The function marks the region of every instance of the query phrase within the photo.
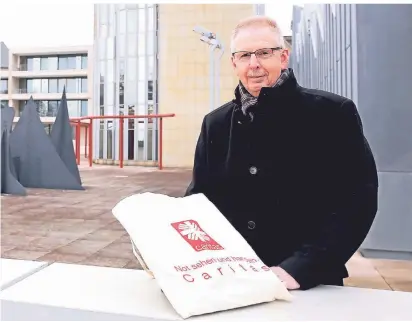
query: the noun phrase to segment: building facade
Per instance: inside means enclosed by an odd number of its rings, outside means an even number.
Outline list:
[[[12,48],[3,51],[7,53],[7,60],[8,66],[1,69],[0,97],[1,101],[14,108],[17,121],[31,95],[37,106],[38,113],[44,123],[53,123],[57,114],[58,106],[64,87],[66,91],[70,118],[88,115],[92,104],[91,90],[93,85],[92,70],[92,62],[89,58],[92,54],[92,46],[73,46],[75,47],[41,48]]]
[[[352,99],[357,105],[363,124],[364,131],[375,157],[379,174],[379,208],[377,218],[367,239],[362,247],[364,255],[393,258],[412,259],[412,125],[412,62],[411,58],[412,46],[412,4],[351,4],[331,5],[308,5],[293,8],[293,49],[290,64],[294,69],[299,82],[304,86],[333,92]]]
[[[233,94],[237,81],[230,63],[230,35],[238,20],[254,14],[264,14],[264,6],[248,4],[120,4],[100,4],[95,6],[94,75],[94,96],[93,115],[142,115],[175,113],[175,118],[164,119],[163,138],[163,164],[167,167],[191,167],[193,163],[193,155],[202,119],[210,110],[210,52],[208,47],[193,30],[195,26],[201,26],[217,34],[225,49],[220,63],[219,92],[217,104],[221,104],[233,98]],[[100,163],[118,164],[120,152],[127,164],[156,165],[158,161],[158,124],[157,120],[139,119],[129,119],[124,122],[124,150],[119,152],[119,120],[94,121],[94,143],[93,160]]]

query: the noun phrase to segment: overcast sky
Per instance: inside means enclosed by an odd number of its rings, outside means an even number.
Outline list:
[[[7,0],[0,0],[0,41],[4,41],[8,47],[19,47],[34,46],[38,47],[47,46],[84,45],[93,44],[93,4],[89,3],[77,3],[67,4],[51,2],[47,4],[45,3],[25,2],[24,4]],[[266,15],[276,19],[280,25],[284,35],[291,35],[290,24],[292,16],[292,5],[283,3],[273,3],[271,4],[266,4]]]

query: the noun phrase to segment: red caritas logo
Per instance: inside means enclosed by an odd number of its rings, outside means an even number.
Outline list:
[[[171,224],[174,228],[191,247],[197,252],[205,250],[223,250],[224,248],[209,236],[199,225],[196,220],[187,220],[179,222],[173,223]]]

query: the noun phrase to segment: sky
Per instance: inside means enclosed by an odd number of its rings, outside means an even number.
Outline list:
[[[9,0],[1,0],[0,21],[0,41],[4,41],[7,47],[23,47],[64,46],[91,45],[93,42],[93,3],[76,3],[68,4],[51,2],[47,4],[43,3],[27,2],[23,3],[13,2]],[[291,35],[290,26],[293,4],[274,3],[266,4],[266,15],[277,20],[282,30],[284,35]]]

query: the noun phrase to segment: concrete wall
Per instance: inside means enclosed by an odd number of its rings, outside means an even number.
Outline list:
[[[209,111],[209,50],[207,45],[199,40],[199,35],[192,31],[194,26],[199,25],[216,33],[218,37],[224,44],[226,51],[221,61],[220,82],[220,105],[232,99],[237,81],[230,62],[230,38],[232,30],[240,19],[254,14],[255,7],[251,4],[186,4],[182,5],[174,4],[159,4],[159,113],[175,113],[177,117],[164,120],[163,162],[165,167],[192,167],[194,151],[200,128],[202,119]]]

